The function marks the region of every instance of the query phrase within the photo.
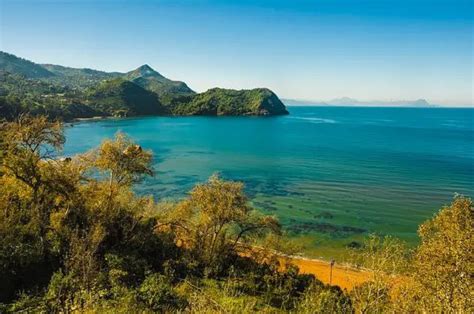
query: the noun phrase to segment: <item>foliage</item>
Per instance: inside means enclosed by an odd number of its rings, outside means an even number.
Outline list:
[[[241,183],[225,180],[216,175],[193,189],[186,198],[176,203],[157,203],[150,197],[139,197],[133,191],[133,185],[144,176],[152,174],[152,154],[121,134],[85,154],[66,158],[57,158],[65,140],[61,123],[42,117],[22,115],[16,121],[2,124],[0,130],[0,298],[0,312],[83,312],[125,313],[136,312],[232,312],[371,313],[400,312],[429,313],[436,312],[471,313],[474,308],[472,301],[473,247],[473,207],[471,199],[459,195],[432,219],[419,227],[421,243],[412,253],[399,240],[389,237],[370,236],[355,253],[354,263],[370,269],[370,280],[348,293],[337,287],[324,285],[312,275],[300,274],[297,268],[271,249],[293,252],[294,247],[281,240],[280,225],[275,218],[260,214],[250,206]],[[255,244],[266,244],[261,249]]]
[[[325,287],[314,283],[305,293],[302,299],[297,306],[297,312],[300,313],[348,313],[353,313],[352,303],[350,298],[337,286],[331,287]]]
[[[435,217],[421,225],[418,230],[421,239],[421,243],[415,252],[413,263],[413,279],[400,289],[400,298],[406,301],[401,304],[405,309],[420,308],[427,312],[439,312],[468,313],[474,310],[473,280],[474,268],[474,211],[472,199],[457,195],[450,206],[444,207]]]
[[[354,262],[371,270],[372,277],[370,281],[351,291],[352,302],[356,311],[361,312],[381,313],[388,312],[411,312],[434,313],[442,312],[457,313],[469,313],[473,311],[474,307],[472,291],[473,284],[474,262],[473,256],[474,244],[473,238],[474,226],[473,204],[471,199],[457,195],[451,205],[445,207],[433,218],[422,224],[419,229],[421,244],[413,251],[408,251],[399,240],[389,237],[382,238],[374,235],[370,236],[361,249],[356,251]]]
[[[147,276],[138,289],[138,299],[146,305],[150,309],[153,311],[159,311],[170,310],[180,308],[184,308],[186,304],[186,301],[180,298],[178,294],[175,292],[168,279],[162,275],[154,274]]]
[[[114,140],[105,140],[97,150],[93,150],[86,156],[94,167],[101,171],[106,171],[109,175],[109,180],[110,184],[126,185],[128,186],[138,181],[142,175],[153,175],[153,171],[150,165],[152,159],[152,155],[151,151],[146,151],[132,141],[125,135],[121,133],[117,133]]]
[[[223,180],[217,176],[211,177],[208,182],[195,187],[188,198],[178,203],[160,207],[150,197],[139,197],[132,192],[133,184],[144,176],[152,174],[151,154],[120,133],[115,139],[105,141],[97,148],[85,154],[66,158],[56,158],[64,142],[62,125],[42,117],[21,116],[17,121],[2,124],[1,132],[0,211],[0,299],[2,311],[53,312],[91,311],[96,312],[145,312],[191,310],[198,297],[193,290],[184,292],[179,289],[186,282],[192,282],[195,287],[205,289],[207,279],[216,285],[228,287],[228,291],[253,300],[255,307],[292,310],[307,287],[316,281],[313,276],[300,275],[295,268],[281,272],[278,262],[260,263],[239,254],[258,238],[279,230],[279,223],[273,218],[259,214],[249,206],[241,183]],[[222,296],[226,301],[232,296]]]
[[[370,269],[384,275],[400,274],[406,272],[409,267],[409,263],[410,253],[405,243],[398,239],[390,236],[382,237],[376,234],[370,234],[364,241],[361,247],[351,251],[351,264]]]
[[[0,117],[9,120],[13,120],[21,115],[26,113],[37,116],[44,115],[53,120],[59,118],[66,120],[70,120],[76,118],[88,118],[102,114],[85,104],[83,92],[69,87],[51,83],[43,80],[27,78],[18,74],[14,74],[0,70]]]
[[[164,110],[158,100],[157,95],[133,83],[121,78],[104,81],[97,86],[88,89],[85,93],[86,102],[90,107],[104,115],[119,116],[154,115],[163,114]]]
[[[229,264],[224,261],[234,258],[238,248],[247,248],[248,240],[257,236],[260,237],[269,232],[280,232],[280,226],[275,218],[268,216],[264,216],[249,207],[247,198],[243,191],[242,183],[227,181],[222,180],[218,175],[213,175],[206,184],[199,184],[191,191],[188,198],[179,203],[162,217],[162,223],[158,225],[158,230],[173,230],[176,242],[182,244],[191,251],[195,259],[206,266],[206,272],[219,273],[226,270],[221,267]]]

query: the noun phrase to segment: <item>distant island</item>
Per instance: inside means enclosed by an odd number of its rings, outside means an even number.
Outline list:
[[[352,98],[347,97],[343,97],[326,101],[316,100],[309,100],[287,99],[283,99],[283,103],[294,105],[308,105],[331,106],[349,106],[372,107],[384,106],[387,107],[403,107],[424,108],[428,108],[439,107],[436,105],[430,104],[427,100],[423,99],[411,100],[399,100],[387,101],[379,100],[367,101],[363,101]]]
[[[74,68],[49,64],[38,64],[5,52],[0,52],[0,118],[12,119],[24,113],[35,115],[45,115],[51,118],[69,121],[74,119],[100,117],[122,117],[152,115],[173,115],[242,116],[246,115],[261,116],[283,115],[288,114],[285,106],[275,93],[266,88],[257,88],[249,90],[238,90],[214,88],[202,93],[195,93],[185,82],[169,80],[147,64],[126,73],[101,71],[85,68]]]

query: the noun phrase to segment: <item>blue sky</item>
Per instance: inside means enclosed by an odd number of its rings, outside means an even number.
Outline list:
[[[213,86],[232,88],[268,87],[284,98],[323,100],[345,96],[366,100],[394,100],[426,98],[429,102],[453,105],[468,105],[473,103],[473,9],[471,1],[457,0],[398,0],[368,0],[358,1],[340,0],[298,1],[182,1],[58,0],[54,1],[0,0],[0,49],[40,63],[52,63],[76,67],[88,67],[111,71],[127,71],[147,63],[167,77],[186,81],[191,88],[201,92]]]

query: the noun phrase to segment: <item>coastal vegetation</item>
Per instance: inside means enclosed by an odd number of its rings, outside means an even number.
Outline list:
[[[271,313],[293,312],[302,313],[471,313],[474,309],[472,292],[474,267],[474,210],[471,198],[457,195],[453,202],[419,227],[420,244],[411,249],[398,239],[373,235],[359,246],[350,248],[353,267],[362,267],[367,273],[367,280],[349,291],[320,281],[317,276],[301,273],[291,260],[296,249],[285,241],[285,232],[275,217],[264,215],[250,206],[241,182],[228,181],[214,174],[207,182],[196,185],[186,197],[176,202],[165,202],[133,193],[133,186],[146,176],[155,175],[151,166],[152,152],[136,144],[124,134],[120,133],[85,154],[60,158],[60,153],[65,140],[62,124],[42,115],[20,115],[16,118],[12,113],[11,122],[3,122],[0,128],[0,279],[0,312],[124,312],[236,312],[243,313],[259,311]],[[211,99],[229,96],[226,91],[214,90],[207,97]],[[114,87],[120,90],[130,88],[124,80],[115,78]],[[38,89],[47,89],[48,83],[40,81]],[[114,105],[128,106],[126,102],[114,101]],[[111,93],[106,97],[117,98],[120,93]],[[75,91],[64,86],[64,93]],[[123,110],[122,106],[110,110]],[[90,97],[100,97],[91,92]]]
[[[49,64],[40,65],[4,52],[0,52],[0,118],[12,120],[21,114],[44,115],[52,119],[72,120],[76,118],[89,118],[99,116],[113,116],[117,117],[151,115],[277,115],[288,114],[285,106],[273,92],[264,88],[245,90],[232,90],[215,88],[203,93],[196,93],[183,82],[170,80],[148,66],[144,65],[128,73],[106,72],[89,69],[78,69]]]

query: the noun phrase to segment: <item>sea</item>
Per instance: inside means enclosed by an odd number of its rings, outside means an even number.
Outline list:
[[[265,214],[277,216],[287,236],[299,246],[304,254],[313,257],[330,258],[344,256],[347,248],[360,246],[368,235],[373,233],[397,237],[414,247],[418,242],[417,230],[420,223],[432,217],[444,206],[448,205],[456,194],[474,197],[474,108],[409,108],[288,106],[290,115],[271,117],[143,117],[76,122],[66,127],[66,143],[62,154],[71,155],[88,151],[118,132],[126,133],[144,148],[153,151],[155,176],[146,178],[134,188],[139,195],[153,195],[156,201],[178,200],[185,197],[195,184],[205,182],[213,173],[219,173],[224,179],[242,181],[252,206]]]

